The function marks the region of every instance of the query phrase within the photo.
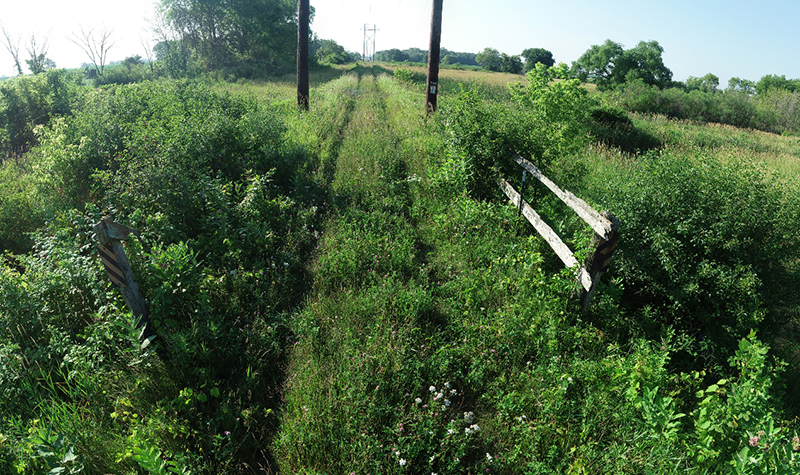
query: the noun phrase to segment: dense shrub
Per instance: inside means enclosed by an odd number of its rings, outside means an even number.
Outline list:
[[[679,88],[672,88],[664,90],[637,81],[620,87],[610,95],[610,101],[629,111],[642,113],[661,114],[673,118],[705,122],[721,123],[743,128],[752,128],[777,133],[794,133],[800,130],[800,107],[798,107],[800,93],[777,89],[768,91],[755,97],[741,91],[731,90],[716,92],[696,90],[687,91]]]
[[[585,91],[575,79],[550,83],[550,76],[564,74],[557,68],[548,68],[540,63],[528,73],[528,86],[518,84],[511,88],[511,103],[484,98],[479,87],[463,87],[460,93],[448,101],[442,110],[446,125],[451,153],[464,161],[469,182],[468,189],[480,197],[490,196],[496,188],[494,177],[495,169],[512,170],[511,156],[514,151],[532,160],[536,165],[545,170],[553,159],[574,152],[585,137],[589,118],[588,114],[590,102]]]
[[[589,124],[590,134],[600,143],[610,148],[633,154],[645,152],[663,145],[657,138],[635,126],[625,111],[614,106],[604,105],[599,105],[590,109],[591,120]]]
[[[0,83],[0,159],[9,155],[19,155],[31,149],[38,142],[34,130],[36,126],[47,124],[53,117],[70,115],[78,95],[75,77],[63,70],[51,70],[39,75],[13,78]]]
[[[618,175],[599,195],[605,205],[619,216],[624,224],[615,271],[624,281],[626,304],[642,312],[643,321],[653,332],[663,325],[670,325],[696,340],[705,357],[720,366],[738,340],[752,329],[768,327],[779,318],[778,309],[797,298],[791,291],[799,280],[797,257],[800,253],[800,234],[796,225],[800,216],[796,185],[786,185],[754,164],[732,157],[722,159],[700,151],[690,154],[665,151],[660,154],[649,154],[638,161],[630,173]]]

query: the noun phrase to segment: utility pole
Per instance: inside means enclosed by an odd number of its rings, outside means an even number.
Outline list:
[[[298,109],[306,111],[309,110],[309,32],[310,0],[298,0],[298,36],[297,59],[297,93]]]
[[[433,114],[437,108],[438,79],[439,73],[441,32],[442,14],[443,0],[433,0],[433,12],[432,16],[427,77],[426,102],[426,111],[428,115]]]

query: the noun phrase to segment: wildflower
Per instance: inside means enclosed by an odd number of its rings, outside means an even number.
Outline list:
[[[800,437],[796,436],[794,436],[792,440],[793,448],[794,451],[800,451]]]
[[[450,384],[451,383],[447,382],[443,385],[448,389],[450,388]]]
[[[421,404],[422,403],[422,399],[418,397],[418,398],[415,399],[415,403],[417,404]]]
[[[486,457],[488,461],[488,462],[492,462],[493,458],[489,453],[486,453]]]
[[[455,434],[455,430],[451,429],[448,429],[447,431],[449,435],[451,435]]]
[[[231,432],[229,431],[225,431],[224,434],[226,436],[230,436],[231,434]]]
[[[443,397],[443,393],[439,392],[435,395],[434,400],[437,400]]]
[[[430,386],[429,389],[430,392],[435,393],[436,391],[436,390],[435,386]]]
[[[399,463],[401,466],[405,466],[407,463],[406,459],[401,459],[400,458]]]
[[[472,423],[474,419],[474,413],[472,412],[464,412],[464,419],[467,424],[472,424]]]
[[[451,395],[456,395],[457,393],[458,392],[454,389],[453,388],[450,392]]]
[[[749,445],[752,447],[754,447],[758,446],[760,441],[760,437],[758,436],[754,436],[749,438]]]
[[[451,405],[451,402],[447,399],[445,399],[444,402],[445,407],[447,407]]]

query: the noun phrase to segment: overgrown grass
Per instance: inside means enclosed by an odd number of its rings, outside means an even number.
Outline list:
[[[34,252],[7,258],[0,271],[0,471],[116,473],[508,473],[791,473],[798,465],[794,370],[773,357],[796,352],[795,327],[778,317],[798,314],[789,283],[797,278],[796,186],[791,179],[773,176],[742,156],[778,165],[797,151],[784,139],[635,116],[623,132],[608,132],[607,143],[637,137],[657,142],[652,152],[597,144],[588,97],[573,84],[538,81],[510,92],[503,82],[445,89],[437,116],[425,117],[418,83],[394,79],[389,68],[357,66],[323,79],[313,90],[310,112],[297,112],[292,85],[218,85],[233,96],[193,83],[128,86],[101,91],[75,118],[53,123],[27,161],[0,172],[0,218],[21,222],[0,238],[25,245],[20,210],[8,208],[21,202],[51,221],[30,238]],[[588,314],[581,311],[576,279],[495,189],[494,177],[510,168],[492,163],[512,147],[522,146],[560,185],[623,218],[621,246]],[[91,225],[107,212],[143,230],[142,237],[130,239],[126,247],[148,301],[158,337],[145,340],[94,255]],[[525,195],[582,258],[588,251],[588,230],[542,189],[531,186]],[[753,234],[732,232],[756,222],[766,227]],[[58,202],[36,208],[39,195]],[[483,155],[480,162],[465,153],[471,147]]]

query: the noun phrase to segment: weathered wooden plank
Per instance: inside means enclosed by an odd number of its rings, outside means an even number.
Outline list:
[[[112,269],[115,273],[119,272],[122,275],[113,275],[109,272],[110,279],[118,286],[127,306],[134,316],[140,318],[140,322],[145,328],[145,337],[155,334],[149,319],[149,314],[146,302],[142,295],[134,277],[133,271],[127,257],[121,241],[127,238],[128,234],[139,232],[118,224],[109,218],[105,218],[93,226],[101,251],[105,251],[114,265]],[[110,267],[106,267],[107,272]]]
[[[587,203],[570,192],[562,190],[554,183],[550,180],[534,165],[529,161],[515,153],[513,159],[519,164],[529,171],[563,201],[569,206],[604,239],[608,239],[612,229],[612,223],[604,216],[590,207]]]
[[[588,292],[592,285],[592,281],[591,277],[586,269],[578,263],[572,252],[560,238],[525,201],[520,199],[520,195],[505,179],[498,179],[498,183],[512,203],[517,207],[522,209],[522,213],[545,240],[549,243],[551,247],[562,261],[566,267],[570,268],[577,267],[577,277],[583,288]]]

